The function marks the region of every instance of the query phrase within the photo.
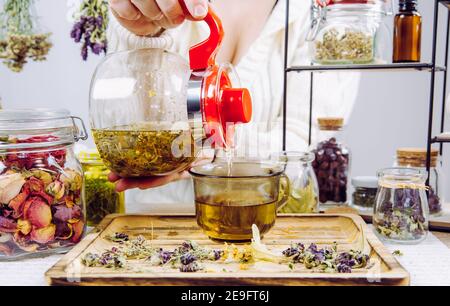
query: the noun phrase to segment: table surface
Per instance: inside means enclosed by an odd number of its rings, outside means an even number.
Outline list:
[[[400,250],[405,256],[397,257],[398,261],[411,273],[411,285],[450,285],[450,237],[450,233],[433,231],[426,241],[418,245],[407,246],[385,244],[389,251]],[[54,255],[49,257],[37,259],[30,259],[21,261],[9,262],[0,262],[0,285],[47,285],[43,274],[56,263],[61,257],[61,255]],[[142,206],[138,207],[131,207],[127,204],[127,213],[154,213],[154,211],[142,211]],[[188,208],[182,213],[192,213]],[[443,262],[441,255],[448,259]],[[442,273],[442,271],[449,271],[448,273]],[[438,266],[435,262],[441,262]]]
[[[450,233],[444,232],[431,232],[441,241],[449,248],[450,248]]]

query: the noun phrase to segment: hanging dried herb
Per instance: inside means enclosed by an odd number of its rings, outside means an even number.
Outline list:
[[[3,63],[11,70],[15,72],[21,72],[28,60],[37,61],[44,61],[52,45],[49,39],[51,33],[36,33],[36,17],[32,13],[32,8],[34,4],[34,0],[6,0],[3,8],[3,12],[0,15],[0,59],[3,59]]]
[[[108,23],[108,0],[83,0],[78,11],[75,15],[75,22],[71,31],[71,38],[73,38],[76,43],[82,43],[81,54],[83,60],[87,60],[89,48],[95,55],[107,52],[107,44],[106,31]]]

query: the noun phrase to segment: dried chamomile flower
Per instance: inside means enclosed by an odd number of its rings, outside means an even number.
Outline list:
[[[347,61],[363,63],[372,61],[374,57],[373,50],[373,43],[374,39],[373,35],[368,34],[361,31],[348,29],[343,33],[335,29],[332,29],[325,32],[322,37],[322,40],[316,42],[315,47],[315,59],[321,62],[332,62]]]

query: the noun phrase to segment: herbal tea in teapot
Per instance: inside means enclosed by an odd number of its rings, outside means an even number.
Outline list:
[[[194,147],[194,141],[190,130],[164,130],[154,129],[131,126],[123,126],[110,129],[94,129],[93,134],[96,145],[100,155],[106,166],[119,175],[123,177],[152,176],[166,175],[174,172],[178,172],[187,168],[195,160]]]

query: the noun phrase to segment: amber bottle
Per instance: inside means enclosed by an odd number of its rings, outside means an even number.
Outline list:
[[[394,27],[394,40],[393,61],[394,63],[409,62],[420,62],[421,56],[421,42],[422,22],[422,18],[417,9],[417,0],[399,0],[399,13],[395,16]]]

